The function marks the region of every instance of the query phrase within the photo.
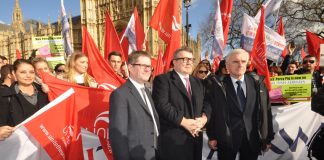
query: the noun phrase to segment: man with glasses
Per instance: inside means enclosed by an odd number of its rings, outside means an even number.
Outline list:
[[[322,80],[319,72],[317,71],[316,70],[317,60],[315,56],[313,55],[308,55],[304,57],[302,64],[302,68],[298,70],[295,71],[295,74],[312,74],[312,92],[313,94],[316,93],[318,88],[322,87]]]
[[[198,160],[202,158],[202,135],[201,130],[206,123],[211,111],[210,107],[206,107],[203,103],[204,95],[204,88],[202,83],[199,79],[195,78],[190,75],[193,69],[193,64],[194,60],[193,55],[193,51],[189,48],[184,47],[175,51],[173,59],[173,70],[165,74],[160,75],[155,78],[153,82],[153,97],[157,111],[159,115],[160,119],[161,130],[159,138],[160,145],[159,152],[161,160]]]
[[[110,121],[109,136],[111,143],[114,158],[118,160],[154,160],[157,156],[159,130],[159,118],[156,112],[150,92],[145,87],[144,83],[148,81],[152,70],[150,55],[144,51],[134,51],[129,55],[128,59],[129,79],[112,93],[110,97]]]

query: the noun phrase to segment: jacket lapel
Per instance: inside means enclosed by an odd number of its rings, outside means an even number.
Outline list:
[[[190,100],[188,96],[187,93],[185,86],[179,76],[175,71],[172,71],[172,81],[174,84],[187,99],[189,102]]]
[[[151,95],[150,91],[146,88],[145,90],[151,105],[155,120],[157,124],[157,125],[159,129],[159,118],[155,108],[154,102]]]
[[[245,109],[249,107],[246,106],[255,106],[251,104],[253,103],[253,100],[254,98],[253,97],[255,90],[252,88],[254,88],[253,85],[253,80],[247,76],[245,76],[246,90],[246,105]]]
[[[231,79],[230,76],[226,76],[224,79],[224,81],[226,85],[226,91],[228,94],[228,96],[234,104],[237,109],[242,112],[243,112],[240,107],[238,101],[238,97],[237,97],[235,89]]]
[[[126,84],[130,89],[131,96],[132,94],[135,98],[144,109],[144,110],[150,114],[150,112],[147,106],[144,102],[144,101],[141,96],[137,89],[136,88],[130,81],[131,80],[127,80]]]

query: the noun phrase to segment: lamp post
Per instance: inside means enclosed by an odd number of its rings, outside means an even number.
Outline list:
[[[189,44],[189,30],[191,26],[191,24],[188,24],[189,20],[189,16],[188,9],[191,5],[191,0],[183,0],[184,5],[186,9],[186,23],[185,27],[186,31],[186,46],[190,45]]]

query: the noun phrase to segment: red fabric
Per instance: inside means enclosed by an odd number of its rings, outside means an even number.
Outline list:
[[[52,159],[84,159],[83,153],[90,149],[85,146],[85,140],[81,138],[82,136],[81,131],[81,127],[86,129],[93,134],[99,139],[98,143],[102,146],[103,150],[100,150],[103,152],[107,159],[112,159],[111,148],[108,141],[109,115],[108,116],[109,108],[109,98],[111,91],[100,89],[84,87],[61,80],[43,72],[41,74],[43,82],[47,84],[50,90],[48,93],[49,99],[52,101],[60,95],[71,88],[73,89],[74,93],[66,99],[62,101],[25,124],[25,126],[28,130],[47,152]],[[96,146],[95,149],[100,146]]]
[[[315,56],[318,59],[316,60],[320,60],[320,44],[324,44],[324,39],[323,39],[319,37],[313,33],[306,30],[306,38],[308,46],[308,53]]]
[[[261,75],[265,77],[265,83],[269,91],[271,90],[270,76],[267,63],[266,54],[266,49],[265,34],[264,27],[265,23],[264,12],[264,6],[262,6],[261,9],[261,13],[260,22],[257,31],[251,55],[253,67],[257,69],[259,75]]]
[[[127,62],[128,58],[129,43],[127,38],[124,37],[121,42],[122,50],[123,48],[124,53],[123,57],[126,57],[122,59],[124,60],[123,61]],[[123,36],[126,30],[126,28],[124,28],[120,34],[118,36],[120,40],[121,40],[121,39]]]
[[[158,56],[157,61],[154,72],[154,77],[155,77],[160,74],[163,74],[164,72],[164,66],[162,57],[163,57],[162,47],[160,45],[159,47]]]
[[[285,34],[284,27],[282,19],[282,17],[280,17],[280,19],[278,27],[278,33],[279,35],[284,36]],[[285,58],[285,57],[287,53],[287,51],[286,47],[285,47],[281,55],[281,57]]]
[[[224,41],[224,45],[226,45],[227,40],[228,36],[228,32],[231,18],[232,8],[233,4],[233,0],[222,0],[220,4],[220,8],[222,20],[223,29]]]
[[[149,24],[151,27],[158,31],[159,36],[164,42],[168,44],[165,52],[163,58],[163,60],[165,64],[164,68],[164,72],[168,71],[170,67],[171,62],[173,58],[174,52],[176,49],[180,48],[181,37],[180,36],[181,27],[179,23],[179,9],[178,0],[162,0],[164,1],[160,1],[153,15]]]
[[[89,67],[88,70],[89,74],[93,76],[100,86],[101,85],[107,85],[111,87],[108,87],[113,89],[116,88],[126,81],[121,77],[117,75],[108,63],[108,61],[103,58],[93,40],[91,36],[88,32],[86,27],[83,27],[82,30],[82,52],[88,56],[89,63]]]
[[[218,56],[214,58],[212,71],[215,73],[218,69],[219,67],[220,59]]]
[[[143,26],[141,23],[140,18],[139,18],[137,9],[135,6],[134,12],[135,26],[136,42],[136,46],[137,50],[143,50],[144,47],[147,48],[143,45],[145,45],[145,34]]]
[[[105,23],[105,40],[104,53],[104,57],[107,61],[108,57],[108,56],[111,51],[115,51],[119,52],[123,55],[122,57],[124,61],[125,57],[125,53],[124,52],[120,43],[120,42],[119,38],[109,14],[109,11],[106,12]]]
[[[20,52],[19,49],[16,49],[16,59],[21,59],[22,57]]]

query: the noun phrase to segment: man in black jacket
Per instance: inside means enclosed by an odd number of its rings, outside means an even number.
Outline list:
[[[246,66],[249,59],[249,54],[245,51],[241,49],[235,49],[226,57],[226,66],[230,73],[230,75],[219,77],[211,77],[207,91],[205,99],[205,103],[210,105],[212,108],[212,115],[209,123],[207,126],[207,134],[209,138],[209,147],[212,149],[218,149],[218,158],[221,160],[235,160],[237,153],[240,153],[240,160],[256,160],[261,150],[261,149],[266,150],[270,147],[270,142],[273,138],[274,134],[273,132],[271,108],[269,101],[267,89],[261,79],[256,80],[253,76],[246,74]]]

